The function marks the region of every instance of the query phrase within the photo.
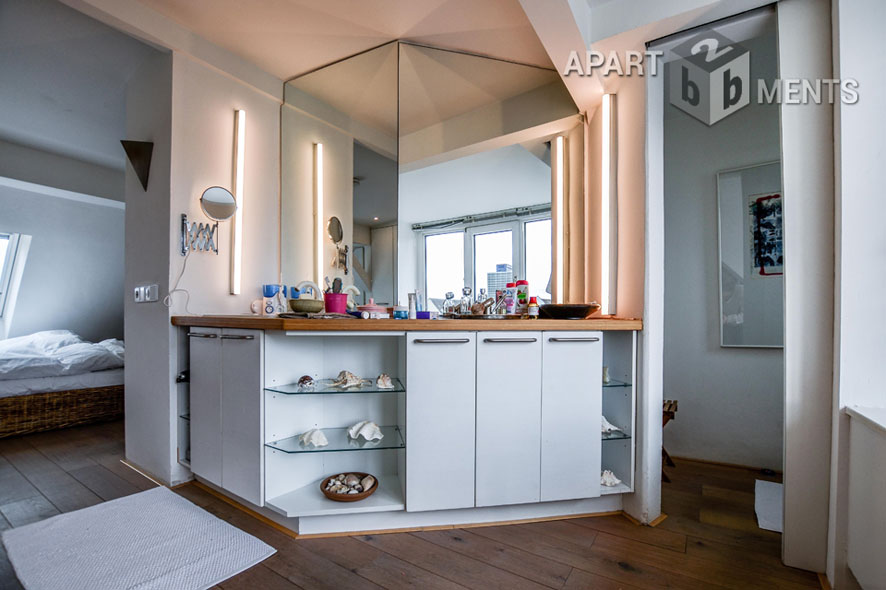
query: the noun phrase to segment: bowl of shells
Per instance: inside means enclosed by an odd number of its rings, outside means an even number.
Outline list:
[[[362,500],[373,494],[379,487],[377,479],[368,473],[354,472],[349,472],[328,477],[323,480],[320,485],[321,490],[326,497],[332,500],[340,502],[353,502]]]

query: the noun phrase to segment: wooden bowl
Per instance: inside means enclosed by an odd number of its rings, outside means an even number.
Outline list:
[[[324,300],[301,298],[297,299],[289,299],[289,305],[292,311],[298,313],[318,313],[323,311],[325,307]]]
[[[378,477],[373,475],[377,483],[369,489],[357,494],[339,494],[325,490],[327,483],[335,476],[330,476],[324,479],[320,485],[320,489],[325,496],[331,500],[341,502],[353,502],[362,500],[373,494],[379,487],[380,483]],[[372,474],[350,471],[352,472],[343,472],[346,474],[351,473],[358,476],[361,480],[366,476]]]

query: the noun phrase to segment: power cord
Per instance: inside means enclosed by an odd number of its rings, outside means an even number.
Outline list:
[[[172,304],[172,295],[175,293],[180,292],[184,293],[186,297],[185,302],[185,311],[187,315],[193,315],[189,309],[190,293],[185,289],[179,289],[178,287],[185,271],[187,266],[188,260],[193,250],[188,249],[188,251],[184,259],[183,264],[172,288],[163,299],[163,304],[168,308],[170,308]]]

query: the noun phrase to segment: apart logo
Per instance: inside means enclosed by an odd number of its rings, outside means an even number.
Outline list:
[[[710,126],[750,104],[751,87],[750,72],[750,51],[716,32],[711,31],[692,39],[673,50],[681,58],[669,66],[670,103]]]

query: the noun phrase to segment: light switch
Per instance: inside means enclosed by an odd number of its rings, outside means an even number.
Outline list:
[[[154,302],[158,301],[159,297],[159,286],[156,284],[151,284],[143,287],[144,291],[144,302]]]

